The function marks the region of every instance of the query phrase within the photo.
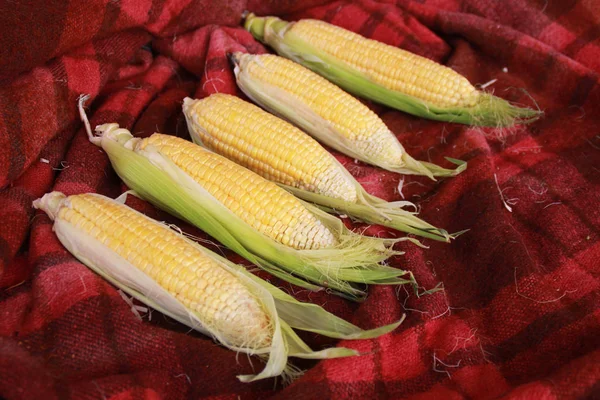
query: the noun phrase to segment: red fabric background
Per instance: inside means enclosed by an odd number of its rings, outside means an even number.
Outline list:
[[[319,1],[99,0],[82,1],[4,1],[0,7],[0,250],[0,397],[8,399],[105,398],[109,399],[396,398],[427,399],[493,398],[516,399],[600,398],[600,298],[599,293],[600,254],[600,5],[594,0],[464,0],[335,1],[324,5]],[[452,231],[471,229],[450,245],[430,242],[427,250],[405,245],[406,255],[393,260],[391,264],[412,270],[424,288],[443,282],[445,291],[418,298],[403,288],[372,286],[368,300],[359,306],[323,293],[296,293],[365,328],[395,321],[407,311],[407,321],[394,332],[378,339],[338,343],[365,352],[361,358],[296,363],[308,372],[287,388],[272,380],[242,385],[234,375],[249,372],[258,361],[228,351],[155,312],[138,321],[114,288],[97,277],[66,252],[52,233],[50,219],[33,211],[31,201],[52,189],[71,194],[90,191],[116,196],[125,189],[112,171],[104,153],[88,142],[76,114],[76,97],[81,93],[92,94],[91,123],[118,122],[142,137],[157,131],[188,137],[179,107],[184,96],[237,91],[224,53],[231,50],[266,51],[238,26],[243,9],[294,19],[313,16],[443,62],[479,85],[497,79],[488,89],[511,101],[532,104],[523,87],[547,114],[539,122],[507,131],[481,129],[421,120],[370,103],[415,157],[444,164],[443,155],[469,161],[469,169],[458,177],[434,183],[421,178],[405,177],[403,195],[421,205],[423,219]],[[336,155],[370,192],[390,200],[399,199],[397,187],[401,177]],[[305,333],[301,336],[315,349],[338,342]],[[129,203],[153,217],[173,220],[137,199]],[[512,205],[512,214],[503,206],[498,188]],[[373,226],[371,233],[395,234]]]

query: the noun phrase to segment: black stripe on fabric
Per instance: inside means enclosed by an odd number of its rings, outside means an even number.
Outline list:
[[[444,270],[438,271],[439,280],[444,281],[447,289],[451,292],[454,286],[464,291],[460,299],[454,299],[454,307],[466,307],[474,309],[485,308],[495,297],[497,292],[510,285],[514,285],[513,268],[507,274],[508,268],[494,268],[495,265],[511,266],[520,265],[521,260],[527,256],[521,246],[514,243],[509,243],[508,237],[514,233],[507,233],[510,228],[507,223],[492,222],[491,217],[500,217],[504,211],[500,202],[499,198],[495,197],[495,184],[493,178],[479,181],[462,191],[452,207],[455,211],[455,217],[460,220],[462,229],[471,229],[474,234],[488,232],[491,225],[497,228],[490,234],[496,234],[503,240],[494,244],[489,242],[489,238],[485,241],[479,241],[469,232],[447,249],[448,256],[465,266],[464,272],[470,276],[468,280],[451,275],[446,275]],[[440,208],[440,214],[447,212],[444,208]],[[477,264],[472,263],[473,258],[478,260]]]
[[[558,1],[538,0],[537,10],[542,11],[551,22],[562,17],[573,9],[579,2],[579,0],[562,0]],[[460,2],[459,11],[460,13],[478,15],[489,20],[488,15],[476,6],[486,7],[487,2],[478,2],[464,1]],[[510,0],[502,3],[502,7],[511,8]],[[521,3],[521,0],[512,0],[520,3]],[[420,0],[418,1],[422,2],[425,0]],[[498,21],[502,23],[506,21]]]
[[[546,55],[543,61],[541,70],[536,70],[537,74],[533,80],[531,87],[527,89],[533,92],[539,92],[550,85],[553,85],[553,80],[548,78],[553,76],[555,72],[554,68],[556,67],[557,63],[556,53],[550,50]]]
[[[546,314],[529,323],[523,330],[494,347],[494,355],[500,363],[507,363],[522,353],[533,348],[560,330],[581,320],[595,312],[600,304],[600,295],[599,291],[592,291],[578,300],[566,305],[555,311]],[[520,371],[513,371],[507,367],[502,371],[505,378],[512,384],[516,385],[542,378],[553,371],[547,370],[550,366],[539,365],[529,376],[523,376]],[[577,343],[571,343],[569,350],[570,360],[560,360],[565,363],[589,353],[597,348],[599,340],[592,340],[586,341],[579,337]],[[586,332],[591,340],[597,336],[594,332]]]
[[[422,393],[428,391],[439,383],[445,380],[444,386],[452,384],[447,375],[441,368],[446,368],[441,366],[438,371],[433,371],[432,358],[432,353],[429,351],[419,351],[425,355],[426,355],[425,360],[426,371],[414,377],[408,379],[392,380],[386,382],[386,394],[385,399],[399,399],[408,398],[416,393]],[[394,396],[393,397],[388,395],[389,392],[393,392]]]
[[[322,20],[326,22],[331,23],[331,22],[340,11],[349,6],[353,3],[350,2],[340,2],[343,3],[336,7],[330,7],[324,15]]]
[[[557,112],[552,112],[547,114],[544,114],[542,118],[538,120],[527,128],[530,137],[534,139],[538,142],[537,138],[541,136],[547,132],[547,128],[550,128],[561,122],[564,117],[563,113]]]
[[[24,282],[18,283],[11,287],[1,288],[0,286],[0,303],[10,298],[21,294],[22,293],[31,291],[32,281],[29,277]],[[29,310],[28,310],[24,312],[25,316]],[[18,332],[14,333],[18,335]],[[2,308],[1,304],[0,308]]]
[[[161,12],[167,0],[152,0],[152,4],[150,9],[148,13],[149,18],[148,20],[148,24],[150,25],[158,21],[159,17],[161,16]]]
[[[446,375],[438,372],[434,372],[431,368],[426,367],[432,364],[432,350],[426,345],[427,327],[429,321],[424,321],[416,327],[417,341],[417,352],[421,361],[422,365],[426,366],[425,371],[419,375],[409,379],[396,381],[402,383],[402,388],[405,389],[400,392],[403,396],[408,395],[413,392],[415,387],[421,387],[425,386],[430,387],[447,377]]]
[[[361,27],[358,33],[359,33],[363,36],[367,37],[371,37],[376,29],[381,24],[385,17],[385,14],[379,12],[375,12],[369,13],[361,7],[361,10],[365,11],[369,16],[365,23]]]
[[[62,251],[50,252],[45,254],[34,260],[35,266],[32,275],[32,280],[34,280],[38,277],[45,271],[59,265],[63,264],[76,262],[79,263],[79,261],[65,249]]]
[[[118,364],[118,369],[117,374],[127,374],[132,384],[126,386],[128,387],[143,387],[136,373],[132,373],[127,355],[122,352],[117,339],[117,334],[113,320],[114,316],[114,304],[110,304],[113,302],[106,292],[106,286],[103,286],[102,295],[98,297],[100,308],[107,311],[101,313],[103,331],[105,334],[110,347],[113,351]],[[136,398],[140,398],[139,396],[135,396]]]
[[[227,70],[229,69],[229,60],[225,57],[220,56],[216,56],[206,60],[204,69],[205,73],[207,72],[211,72]]]
[[[563,113],[552,113],[545,117],[530,128],[531,137],[536,141],[534,142],[543,148],[545,143],[545,128],[553,125],[565,117]],[[554,159],[542,161],[534,165],[527,167],[514,158],[505,153],[500,155],[504,161],[518,166],[522,170],[521,174],[527,174],[541,181],[545,181],[546,175],[537,172],[540,168],[544,168],[547,164],[555,164],[557,160]],[[600,227],[588,219],[588,210],[581,210],[576,207],[573,207],[571,203],[561,198],[559,191],[554,191],[550,186],[547,193],[559,200],[571,210],[588,229],[596,235],[600,235]],[[579,172],[579,170],[575,164],[571,162],[572,159],[579,160],[577,156],[569,157],[565,156],[567,152],[575,152],[580,146],[573,148],[566,148],[556,154],[569,165],[573,165]],[[585,96],[587,96],[595,84],[595,79],[592,86],[585,90]],[[565,253],[572,257],[573,252],[568,252],[564,246],[561,246]]]
[[[580,209],[576,207],[569,201],[564,200],[560,195],[558,191],[553,191],[550,187],[547,192],[553,195],[553,197],[561,202],[563,206],[567,206],[571,212],[573,212],[579,219],[579,220],[589,231],[597,236],[600,236],[600,228],[596,224],[589,220],[588,215],[589,211]],[[560,246],[563,253],[572,259],[575,256],[580,252],[588,248],[586,247],[582,248],[577,248],[574,246],[569,247],[567,246],[557,238],[552,235],[550,231],[545,231],[543,234],[544,237],[550,239],[554,245]],[[530,220],[526,220],[530,222],[530,226],[534,229],[538,229],[542,230],[542,227],[536,221]],[[525,223],[525,219],[520,221]]]
[[[600,235],[600,227],[596,226],[597,225],[588,219],[588,210],[582,210],[572,206],[571,202],[565,200],[560,196],[560,192],[553,190],[550,186],[547,193],[551,195],[562,202],[562,204],[568,206],[569,208],[590,231],[597,235]],[[505,159],[505,161],[519,166],[524,171],[520,174],[526,174],[532,176],[541,181],[545,181],[546,176],[535,171],[549,164],[556,164],[556,159],[545,160],[529,167],[526,167],[519,162],[513,159]],[[564,246],[560,246],[569,257],[573,256],[574,252],[570,251]],[[570,165],[572,165],[567,158],[562,158]],[[535,229],[542,229],[539,225],[535,224]],[[550,238],[551,236],[545,233],[544,237]],[[554,239],[554,243],[561,244]],[[520,222],[524,222],[524,220],[520,220]],[[539,143],[536,139],[536,143]]]
[[[545,315],[533,321],[520,332],[500,344],[489,347],[491,354],[486,357],[492,357],[495,365],[502,367],[502,363],[508,362],[523,352],[528,350],[540,343],[557,331],[592,314],[598,305],[599,297],[598,292],[592,292],[579,300],[556,311]],[[415,387],[427,389],[444,380],[448,379],[448,375],[441,370],[446,368],[449,374],[452,374],[453,369],[440,366],[440,371],[433,371],[429,366],[432,362],[430,349],[424,351],[425,347],[421,338],[425,334],[420,334],[418,341],[422,362],[426,367],[426,371],[416,377],[404,380],[394,380],[387,383],[388,386],[392,386],[399,391],[398,395],[407,395],[414,392]],[[511,385],[516,385],[541,378],[552,372],[544,370],[543,365],[539,369],[531,370],[531,375],[524,377],[521,370],[515,371],[513,377],[510,370],[501,371],[503,375]],[[452,359],[466,360],[468,354],[470,361],[469,365],[484,365],[488,362],[484,358],[483,354],[479,354],[477,349],[460,350],[452,354]],[[587,343],[577,343],[578,349],[572,352],[570,361],[586,354],[597,347],[597,343],[591,340]],[[455,387],[451,389],[461,392],[460,388]],[[541,357],[544,355],[537,352],[536,357]]]
[[[570,160],[570,164],[577,169],[581,177],[588,183],[592,185],[600,185],[600,150],[594,147],[600,144],[600,140],[595,140],[591,138],[585,141],[581,146],[567,149],[561,151],[557,154],[565,159]],[[599,198],[597,204],[600,204],[600,200]],[[600,197],[599,192],[597,192]]]
[[[64,383],[64,371],[53,361],[55,360],[54,349],[56,349],[56,345],[59,340],[60,336],[59,332],[65,328],[59,324],[63,321],[64,315],[54,320],[50,321],[42,328],[35,332],[38,335],[40,335],[36,353],[44,358],[45,364],[53,366],[52,370],[60,372],[52,374],[54,379],[54,389],[59,399],[70,399],[70,385]],[[65,314],[69,313],[72,310],[67,310]]]
[[[12,259],[12,254],[11,247],[8,241],[3,238],[5,237],[0,236],[0,257],[2,261],[2,265],[0,265],[0,277],[5,269],[7,268]]]
[[[167,35],[174,35],[183,28],[190,30],[189,29],[197,24],[197,19],[200,14],[199,14],[198,10],[206,11],[205,0],[189,0],[187,3],[177,16],[171,18],[167,25],[162,29],[161,34],[162,36]],[[222,13],[226,13],[228,10],[223,7]],[[223,2],[224,7],[227,4]],[[241,18],[237,20],[240,22]]]
[[[592,26],[588,29],[582,34],[581,34],[572,42],[564,49],[564,53],[569,55],[576,58],[578,52],[584,47],[592,42],[597,41],[598,38],[600,38],[600,25],[597,24]],[[591,10],[590,14],[594,13]]]
[[[476,6],[472,2],[466,1],[460,1],[459,4],[458,13],[476,15],[476,16],[485,17]]]
[[[10,244],[7,238],[20,239],[20,243],[16,243],[15,249],[12,251],[16,252],[22,247],[27,238],[31,218],[33,217],[35,210],[32,206],[32,202],[34,199],[22,186],[14,186],[0,195],[4,200],[13,205],[17,205],[19,209],[12,211],[12,215],[22,215],[26,221],[26,226],[22,226],[17,228],[12,228],[5,231],[0,234],[0,239],[6,240],[6,243],[9,249],[8,254],[4,254],[3,246],[0,246],[2,249],[2,258],[8,257],[6,264],[10,263],[11,259],[14,255],[10,250]]]
[[[67,19],[70,1],[42,1],[38,2],[26,1],[1,1],[0,6],[0,24],[11,26],[4,26],[2,41],[2,50],[0,54],[0,77],[10,78],[46,62],[56,55],[57,50],[61,43],[61,38],[69,26]],[[13,17],[17,22],[13,22]]]
[[[588,96],[592,90],[596,85],[598,81],[598,76],[596,75],[588,74],[578,79],[575,89],[571,95],[570,99],[569,104],[573,106],[582,106],[585,102]]]
[[[9,90],[2,90],[0,93],[0,111],[4,110],[2,117],[5,125],[9,130],[8,136],[10,147],[9,166],[6,179],[9,183],[19,176],[23,171],[25,163],[24,139],[31,136],[22,130],[22,116],[19,109],[19,100],[15,91]]]
[[[439,50],[437,50],[437,46],[433,46],[433,51],[430,46],[423,46],[423,42],[409,29],[406,23],[407,28],[390,23],[385,26],[402,39],[395,47],[409,51],[430,59],[434,59],[439,56]],[[359,32],[362,35],[370,39],[374,32],[381,23],[384,23],[386,15],[392,5],[379,5],[387,10],[372,12],[357,4],[369,17]],[[412,15],[405,12],[401,5],[395,5],[397,12],[403,17],[405,21],[410,18],[414,18]],[[447,43],[442,40],[426,26],[422,25],[420,21],[415,18],[415,22],[430,31],[432,35],[439,39],[442,44],[447,45]],[[445,64],[449,52],[444,51],[443,58],[435,61]]]
[[[544,14],[552,20],[555,20],[560,18],[571,11],[581,0],[562,0],[558,1],[538,0],[539,4],[539,9],[544,10]]]
[[[55,67],[50,70],[53,78],[56,112],[55,114],[57,122],[70,120],[72,115],[72,106],[69,102],[69,86],[68,77],[64,63],[63,58],[59,58],[56,62]]]
[[[61,315],[55,319],[49,321],[41,328],[23,336],[19,337],[20,341],[27,344],[27,348],[32,355],[43,358],[47,368],[54,379],[54,388],[60,399],[72,399],[71,388],[73,375],[67,375],[67,369],[60,364],[64,361],[64,351],[72,351],[75,343],[78,352],[82,352],[82,346],[92,352],[96,351],[97,344],[90,341],[82,341],[80,336],[72,337],[71,332],[73,320],[80,326],[86,326],[86,317],[91,318],[97,315],[106,316],[112,311],[112,307],[102,307],[102,300],[107,298],[106,293],[89,297],[75,303]],[[75,370],[71,369],[69,373],[77,375],[87,371],[80,369],[81,365],[75,365]],[[89,332],[90,336],[96,337],[101,333],[95,331]],[[62,359],[56,355],[63,353]],[[69,336],[69,340],[65,340],[65,336]],[[78,342],[72,343],[77,338]]]
[[[120,5],[120,1],[108,1],[106,4],[101,25],[98,32],[97,36],[101,37],[107,34],[111,33],[112,29],[113,28],[121,13]]]
[[[275,395],[267,398],[271,399],[284,400],[300,399],[313,400],[311,399],[326,400],[339,398],[342,399],[358,399],[355,392],[348,388],[349,383],[345,383],[330,381],[324,374],[314,379],[310,380],[305,376],[292,383],[294,384],[282,390],[278,387],[274,387],[273,390],[277,391]],[[344,397],[342,396],[334,397],[333,392],[335,392],[337,386],[342,386],[345,391],[348,392],[352,391],[353,397]]]
[[[591,386],[591,387],[582,398],[583,399],[600,399],[600,380]]]
[[[373,387],[371,395],[368,397],[373,398],[382,399],[387,396],[387,391],[382,372],[382,356],[381,358],[382,351],[380,339],[376,339],[372,341],[373,345]]]
[[[476,285],[470,288],[473,296],[464,297],[467,303],[454,304],[458,307],[484,308],[492,302],[498,292],[504,288],[514,284],[514,276],[512,268],[508,275],[506,269],[490,268],[485,268],[485,264],[491,266],[501,263],[505,265],[521,266],[519,261],[527,257],[528,250],[525,243],[514,241],[509,242],[510,232],[502,232],[502,237],[505,241],[504,245],[499,244],[495,247],[493,252],[480,259],[479,268],[472,268],[467,271],[470,275],[469,281]],[[487,226],[486,222],[490,212],[502,212],[500,204],[491,196],[486,196],[495,185],[493,178],[479,182],[461,193],[456,202],[464,210],[481,210],[477,213],[470,213],[469,218],[462,220],[465,227],[478,225]],[[528,232],[535,232],[538,237],[542,237],[550,243],[558,248],[565,257],[576,263],[575,257],[577,253],[583,251],[593,245],[593,241],[584,244],[586,248],[579,248],[569,247],[558,238],[553,235],[550,227],[542,226],[538,221],[513,213],[512,218],[517,219],[519,224],[525,227]],[[490,249],[484,246],[479,249],[468,244],[454,246],[450,249],[455,259],[465,261],[474,257],[473,252]],[[585,217],[585,213],[575,208],[574,212],[591,231],[599,235],[598,229]],[[558,259],[553,263],[544,263],[543,272],[545,276],[561,266]],[[450,283],[455,280],[450,275],[440,279]],[[538,177],[531,169],[523,172]],[[568,202],[562,203],[572,209]],[[513,226],[506,224],[505,230]],[[507,251],[508,247],[509,243],[511,251]],[[582,271],[588,268],[581,267]],[[480,285],[487,283],[485,287]]]

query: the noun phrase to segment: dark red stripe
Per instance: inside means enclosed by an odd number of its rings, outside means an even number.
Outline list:
[[[19,95],[9,90],[2,90],[0,93],[0,112],[2,112],[2,118],[6,127],[10,127],[10,131],[4,133],[9,137],[10,143],[10,160],[7,171],[6,177],[0,177],[0,182],[10,182],[16,179],[23,171],[26,159],[23,140],[30,135],[22,131],[21,120],[22,116],[19,107]],[[4,185],[0,184],[1,189]]]
[[[10,244],[2,237],[0,235],[0,257],[2,261],[2,263],[0,266],[0,278],[4,272],[8,266],[8,265],[12,259],[12,253]]]
[[[554,21],[568,14],[579,2],[578,0],[563,0],[556,2],[557,1],[538,0],[540,10],[544,9],[544,14]]]
[[[205,65],[205,73],[210,74],[211,72],[215,72],[224,70],[228,70],[230,68],[229,63],[227,57],[221,56],[215,56],[217,57],[207,58]]]
[[[63,32],[67,24],[66,17],[70,2],[66,1],[33,1],[18,2],[6,1],[0,8],[0,25],[2,29],[2,46],[0,46],[0,80],[16,76],[20,72],[26,71],[37,65],[42,64],[55,55],[55,51],[59,46]]]
[[[570,55],[574,58],[576,58],[579,51],[584,47],[592,42],[596,42],[600,37],[600,25],[594,25],[587,29],[583,34],[579,36],[563,50],[565,53]]]
[[[385,18],[385,14],[378,12],[374,12],[369,14],[363,9],[368,17],[367,19],[361,27],[358,33],[359,33],[363,36],[368,37],[372,37],[373,33],[382,22]]]
[[[589,210],[583,210],[573,205],[571,201],[562,194],[560,189],[554,189],[549,184],[547,193],[567,207],[579,217],[579,221],[583,223],[589,231],[600,236],[600,228],[596,222],[591,220]],[[521,166],[524,170],[522,174],[530,175],[543,182],[548,180],[549,171],[557,172],[561,169],[556,167],[557,159],[546,160],[527,168],[517,159],[511,157],[510,162]],[[540,220],[535,221],[531,220],[531,224],[537,224],[532,229],[533,232],[538,232],[538,228],[543,230],[539,233],[544,233],[544,237],[552,240],[552,232],[545,232],[542,225],[544,221]],[[575,247],[567,240],[566,244],[560,245],[570,257],[582,249]],[[580,194],[582,198],[588,197],[593,198],[598,196],[598,192],[588,188]],[[569,164],[570,159],[559,159]],[[575,200],[580,200],[578,196]],[[519,221],[524,222],[524,218]],[[558,241],[556,244],[560,244]]]
[[[336,2],[337,6],[333,7],[333,6],[329,7],[322,19],[323,21],[330,22],[336,17],[336,15],[346,7],[350,6],[353,3],[345,1],[339,1],[341,2]]]
[[[157,22],[159,17],[160,17],[162,9],[163,9],[167,1],[168,0],[152,0],[152,4],[149,13],[148,25],[151,25]]]
[[[22,187],[15,186],[0,194],[0,205],[11,209],[10,214],[5,213],[4,210],[0,210],[0,215],[4,216],[4,220],[15,224],[15,227],[11,229],[6,229],[0,232],[0,247],[3,263],[0,267],[0,272],[7,267],[23,244],[26,238],[29,227],[27,223],[33,215],[34,211],[31,205],[33,200],[32,196]]]
[[[582,398],[587,399],[600,399],[600,380],[598,380],[586,393]]]
[[[66,73],[66,69],[63,62],[63,59],[58,59],[54,68],[51,68],[50,71],[54,79],[54,87],[55,99],[56,113],[55,113],[57,121],[64,121],[69,120],[72,114],[72,109],[73,105],[69,103],[70,93],[68,85],[68,77]]]
[[[56,266],[63,264],[75,262],[80,262],[63,247],[63,251],[57,252],[52,252],[46,253],[41,256],[35,260],[35,268],[31,278],[33,281],[46,271]]]
[[[600,305],[600,293],[596,292],[591,292],[578,300],[566,305],[557,311],[551,312],[529,323],[526,328],[517,334],[494,347],[494,355],[500,363],[505,363],[511,360],[519,354],[533,348],[562,328],[574,323],[595,312]],[[568,346],[573,349],[573,358],[588,353],[597,348],[598,343],[595,339],[590,341],[579,343],[574,343]],[[522,371],[515,371],[507,370],[502,373],[514,384],[519,384],[529,380],[533,380],[537,378],[535,371],[531,371],[532,376],[524,376]],[[591,339],[596,335],[593,335],[589,338]]]
[[[596,86],[598,82],[598,74],[590,74],[580,78],[577,82],[576,86],[572,94],[571,93],[569,104],[573,106],[583,106],[588,96]]]
[[[96,37],[103,37],[109,34],[114,31],[114,27],[121,13],[120,5],[118,1],[106,1],[105,7],[103,15],[103,19],[99,30]]]

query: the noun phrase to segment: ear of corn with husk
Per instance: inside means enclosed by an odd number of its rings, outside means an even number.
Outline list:
[[[399,110],[424,118],[480,126],[504,127],[536,120],[541,115],[540,111],[527,108],[519,108],[500,98],[478,90],[465,78],[451,69],[425,58],[392,46],[366,38],[344,29],[322,21],[307,19],[291,23],[275,17],[257,17],[251,13],[246,16],[245,27],[257,39],[271,46],[279,54],[305,66],[328,79],[347,91]]]
[[[332,348],[314,352],[293,332],[292,328],[310,331],[337,338],[352,339],[371,338],[392,331],[401,321],[375,329],[365,331],[333,315],[316,305],[301,303],[268,283],[176,232],[117,201],[97,194],[82,194],[68,197],[59,192],[51,192],[34,202],[34,207],[45,211],[54,222],[54,230],[62,244],[80,261],[122,290],[139,300],[178,321],[211,337],[229,349],[269,359],[263,371],[255,375],[242,375],[238,378],[245,382],[281,375],[291,377],[298,372],[288,364],[288,355],[303,358],[333,358],[357,355],[356,351],[344,348]]]
[[[294,123],[321,142],[345,154],[362,161],[397,173],[417,175],[424,175],[430,178],[454,176],[466,169],[466,163],[462,163],[456,170],[446,169],[431,163],[418,161],[409,155],[395,136],[377,115],[358,100],[335,85],[299,64],[278,56],[268,54],[258,55],[239,53],[230,54],[234,67],[237,84],[247,96],[267,110]]]
[[[369,194],[335,158],[318,143],[299,129],[251,104],[231,95],[215,94],[201,100],[184,99],[183,108],[190,134],[194,142],[222,155],[268,179],[275,181],[298,197],[340,213],[344,213],[367,222],[379,224],[437,240],[448,241],[451,237],[448,233],[421,220],[414,213],[403,210],[403,206],[415,206],[409,202],[387,202]]]
[[[97,127],[95,136],[88,132],[91,141],[105,150],[114,169],[123,181],[142,198],[203,230],[229,248],[263,269],[280,278],[313,291],[323,286],[330,288],[337,294],[356,300],[364,299],[365,291],[350,282],[365,284],[398,284],[415,283],[411,273],[379,264],[397,252],[390,247],[400,239],[381,239],[362,236],[349,231],[339,219],[299,200],[273,183],[223,157],[187,141],[172,136],[155,134],[145,139],[134,138],[128,130],[119,128],[117,124],[105,124]]]

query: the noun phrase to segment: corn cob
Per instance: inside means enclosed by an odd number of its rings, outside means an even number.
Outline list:
[[[455,170],[446,169],[427,162],[420,162],[411,157],[384,123],[377,115],[359,101],[330,82],[300,65],[284,58],[269,54],[257,55],[235,53],[230,55],[238,85],[249,97],[266,109],[294,123],[318,140],[343,153],[370,164],[398,173],[425,175],[434,180],[434,176],[452,176],[462,172],[466,167],[466,163]]]
[[[333,234],[325,227],[321,221],[291,195],[264,179],[215,154],[198,147],[192,143],[173,136],[157,133],[139,142],[136,148],[143,152],[150,146],[168,157],[187,174],[204,187],[222,204],[258,231],[279,242],[297,249],[315,249],[334,246],[337,242]]]
[[[349,282],[368,284],[395,284],[414,283],[411,273],[378,264],[399,252],[390,249],[398,240],[371,238],[352,233],[337,219],[313,206],[303,203],[273,183],[219,155],[179,138],[156,134],[144,139],[134,138],[131,133],[115,124],[106,124],[96,127],[97,136],[93,135],[86,121],[90,141],[106,151],[115,170],[122,180],[142,198],[203,230],[240,255],[279,278],[312,290],[325,286],[334,290],[337,294],[359,300],[365,296],[365,292]],[[83,108],[84,99],[80,99],[80,110],[83,120],[87,121]]]
[[[210,150],[223,155],[236,162],[271,180],[353,202],[357,200],[357,191],[353,181],[344,170],[327,151],[311,138],[286,122],[261,110],[257,107],[234,96],[223,94],[214,94],[202,100],[184,99],[183,108],[189,131],[194,142],[202,145]]]
[[[401,205],[411,205],[411,203],[389,203],[370,195],[334,157],[317,142],[303,132],[286,122],[234,96],[223,94],[214,94],[201,100],[184,99],[183,108],[189,131],[193,141],[246,167],[266,178],[279,183],[299,197],[336,211],[347,214],[371,223],[376,223],[437,240],[448,241],[450,237],[446,231],[438,229],[416,217],[413,213],[402,210]],[[265,61],[265,67],[269,68],[268,61],[261,58],[259,62]]]
[[[308,19],[290,23],[275,17],[257,17],[251,13],[246,16],[245,27],[257,39],[271,46],[280,54],[305,66],[350,92],[408,113],[430,119],[474,125],[500,127],[532,122],[542,115],[540,111],[517,107],[502,99],[476,89],[467,79],[450,69],[425,58],[383,43],[365,38],[355,33],[322,21]]]
[[[54,229],[61,243],[76,257],[91,269],[134,297],[181,322],[214,338],[228,348],[268,358],[266,367],[260,374],[238,376],[244,382],[281,375],[294,375],[294,369],[288,365],[288,356],[307,358],[331,358],[357,355],[357,351],[341,348],[313,352],[290,328],[310,330],[336,338],[368,338],[389,332],[398,326],[399,322],[368,331],[364,331],[314,305],[299,302],[259,278],[174,231],[115,200],[96,194],[81,194],[68,197],[59,192],[52,192],[35,201],[33,206],[46,212],[54,222]],[[309,321],[298,324],[294,318]]]

